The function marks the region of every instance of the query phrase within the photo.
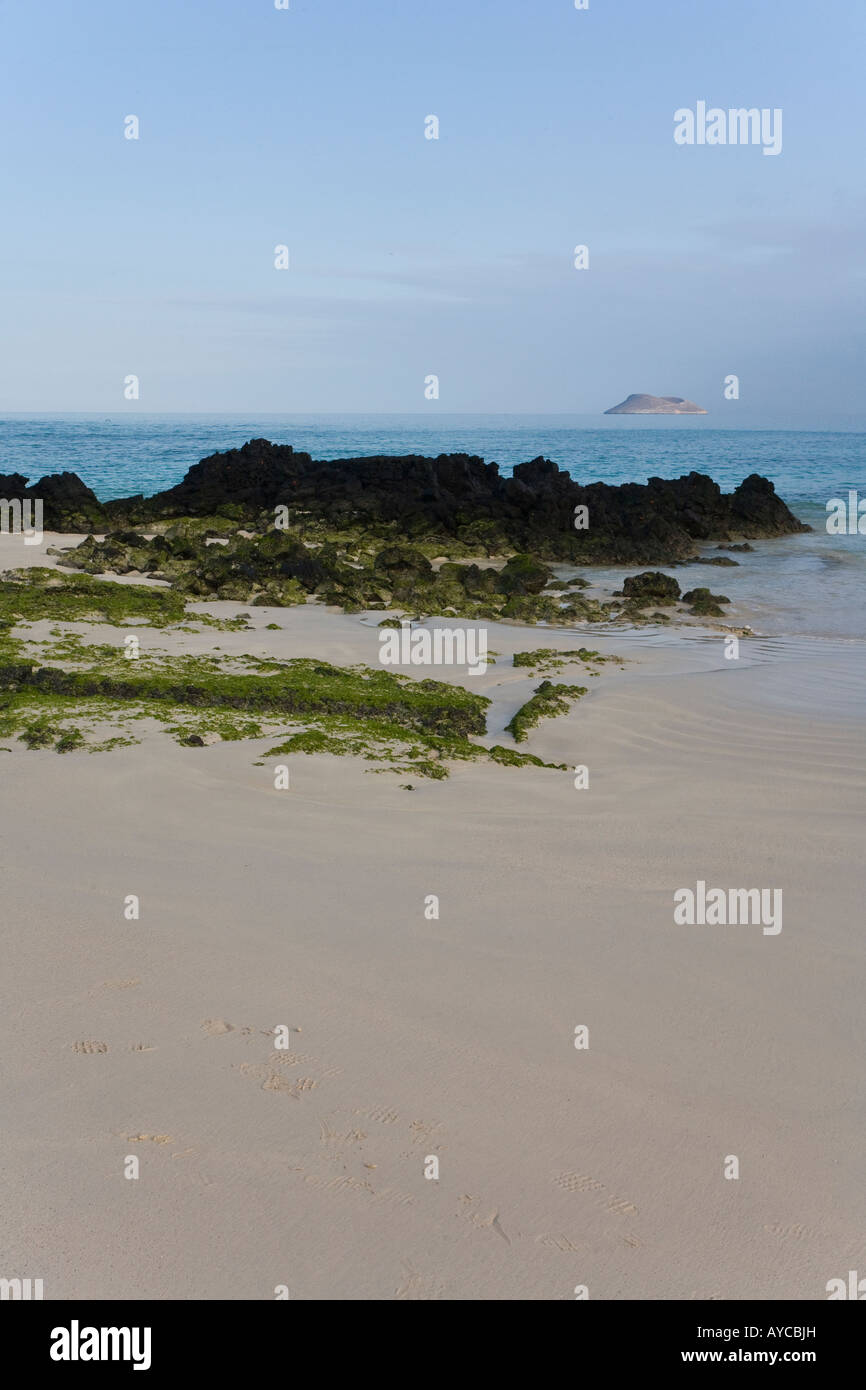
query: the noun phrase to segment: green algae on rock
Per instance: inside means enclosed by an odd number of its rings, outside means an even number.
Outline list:
[[[549,595],[541,593],[551,576],[550,568],[530,554],[511,555],[502,567],[455,563],[446,559],[437,570],[421,549],[403,543],[365,550],[349,539],[311,543],[292,531],[271,529],[255,536],[238,532],[209,544],[206,537],[185,532],[178,534],[173,526],[165,534],[147,537],[135,531],[112,531],[101,541],[90,535],[77,549],[61,552],[62,564],[92,574],[140,574],[169,583],[176,592],[190,599],[227,599],[260,606],[292,606],[312,599],[353,612],[400,607],[424,616],[451,613],[470,618],[516,617],[529,621],[561,619],[564,609]]]
[[[708,587],[700,587],[683,594],[682,601],[691,604],[690,613],[695,616],[725,616],[720,604],[730,604],[730,599],[724,596],[712,594]]]
[[[570,701],[578,699],[587,693],[587,687],[559,684],[546,680],[537,687],[532,697],[516,713],[506,727],[517,743],[525,741],[531,728],[538,724],[542,718],[548,718],[568,712]]]
[[[657,604],[673,604],[680,599],[680,586],[675,579],[659,571],[645,571],[639,574],[627,577],[624,582],[622,593],[627,599],[646,603],[653,602]]]

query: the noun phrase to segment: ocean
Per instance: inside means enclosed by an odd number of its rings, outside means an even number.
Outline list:
[[[650,476],[675,477],[692,469],[709,473],[727,492],[753,471],[770,478],[785,501],[820,503],[858,487],[866,496],[866,433],[717,429],[695,418],[441,415],[159,415],[130,412],[107,416],[94,414],[9,416],[0,419],[0,473],[20,471],[32,479],[65,469],[76,472],[101,499],[159,491],[178,483],[191,465],[214,451],[237,447],[254,436],[289,445],[323,459],[380,454],[470,453],[498,463],[504,474],[521,462],[544,454],[584,483],[644,481]]]
[[[765,633],[866,639],[866,535],[827,535],[826,502],[854,490],[866,499],[866,433],[857,431],[718,429],[702,417],[630,417],[431,415],[148,414],[131,411],[114,414],[10,415],[0,419],[0,473],[20,472],[32,480],[62,470],[74,471],[102,500],[139,493],[148,495],[178,483],[191,465],[214,451],[237,447],[254,436],[289,445],[323,459],[378,454],[470,453],[499,464],[504,475],[520,462],[544,454],[581,482],[642,482],[651,476],[674,478],[693,469],[709,474],[728,492],[753,471],[768,477],[795,513],[815,529],[810,534],[758,542],[738,569],[689,567],[688,584],[706,584],[732,598],[731,614]]]

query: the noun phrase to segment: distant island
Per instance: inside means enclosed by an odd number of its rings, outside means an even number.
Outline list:
[[[705,409],[690,401],[677,397],[669,396],[661,397],[644,394],[631,394],[621,403],[605,411],[606,414],[707,414]]]

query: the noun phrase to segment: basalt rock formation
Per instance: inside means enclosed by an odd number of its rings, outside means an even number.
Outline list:
[[[148,499],[140,496],[101,503],[73,473],[54,475],[29,488],[21,475],[0,476],[0,497],[43,497],[45,530],[147,530],[149,524],[180,517],[223,517],[255,530],[273,526],[275,507],[287,506],[291,525],[309,526],[311,535],[353,530],[384,543],[441,542],[443,549],[460,545],[464,554],[523,552],[543,559],[582,563],[662,564],[695,556],[699,543],[783,535],[809,530],[790,511],[768,480],[752,473],[729,495],[708,476],[694,471],[676,480],[650,479],[647,484],[580,484],[543,456],[516,466],[511,477],[502,477],[496,464],[471,455],[380,457],[319,461],[288,446],[255,439],[240,448],[212,455],[191,467],[181,483]]]
[[[72,471],[45,476],[36,485],[28,486],[28,479],[19,474],[0,475],[0,500],[42,501],[42,526],[44,530],[88,532],[106,525],[105,513],[95,494]]]
[[[652,602],[665,605],[676,603],[680,597],[680,586],[676,580],[655,570],[628,577],[624,582],[622,591],[624,596],[635,601]]]

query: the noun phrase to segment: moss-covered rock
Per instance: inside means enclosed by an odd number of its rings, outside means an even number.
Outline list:
[[[680,586],[675,579],[659,571],[645,571],[637,575],[626,578],[623,584],[623,595],[628,599],[644,603],[673,604],[677,602],[680,596]]]
[[[691,590],[683,595],[683,602],[691,604],[690,613],[695,616],[724,616],[724,612],[720,605],[730,603],[730,599],[724,596],[712,594],[708,587],[702,587]]]
[[[510,557],[498,576],[497,589],[507,595],[531,595],[540,594],[553,576],[550,568],[532,555],[523,552]]]
[[[587,693],[587,687],[559,684],[546,680],[537,687],[532,697],[516,713],[506,727],[517,743],[525,741],[531,728],[538,724],[542,718],[549,718],[567,712],[569,708],[569,702],[579,698]]]
[[[386,577],[391,584],[399,585],[420,580],[425,581],[433,575],[433,566],[422,552],[408,545],[394,545],[382,549],[376,556],[372,566],[375,572]]]
[[[713,594],[708,587],[698,587],[683,594],[682,599],[683,603],[690,603],[713,602],[719,604],[728,604],[732,601],[725,596]]]

